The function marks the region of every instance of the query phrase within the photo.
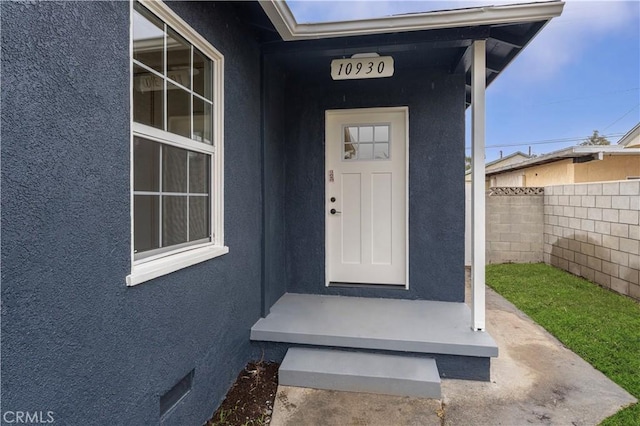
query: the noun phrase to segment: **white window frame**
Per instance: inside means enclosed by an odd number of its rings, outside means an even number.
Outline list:
[[[132,266],[130,275],[126,277],[126,286],[133,286],[190,266],[228,253],[229,249],[224,243],[224,152],[223,135],[224,113],[223,109],[224,101],[224,56],[160,0],[140,0],[139,2],[175,31],[212,60],[213,84],[212,88],[213,112],[212,146],[208,149],[206,145],[195,141],[141,124],[133,122],[133,23],[134,1],[130,1],[130,44],[129,49],[130,77],[130,122],[131,126],[130,139],[130,236],[131,242],[130,257]],[[212,241],[201,244],[180,247],[162,254],[138,260],[134,259],[134,168],[133,159],[134,135],[166,144],[179,146],[182,148],[211,154],[210,192],[211,206],[210,211],[213,216],[211,223]],[[181,140],[179,145],[171,140]]]

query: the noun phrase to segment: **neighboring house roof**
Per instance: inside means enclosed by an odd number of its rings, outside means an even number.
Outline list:
[[[486,40],[486,85],[490,84],[516,57],[551,19],[560,15],[565,4],[560,1],[553,1],[512,5],[490,6],[397,15],[371,19],[316,23],[298,23],[284,0],[260,0],[260,4],[282,41],[295,43],[289,48],[303,54],[307,48],[316,49],[323,46],[325,57],[348,57],[356,53],[373,52],[401,57],[405,54],[404,62],[409,66],[427,68],[431,60],[440,65],[445,64],[449,72],[460,72],[467,74],[466,101],[469,106],[471,99],[471,45],[474,40]],[[254,27],[265,29],[264,22],[253,22]],[[348,40],[338,42],[339,50],[331,39],[346,38]],[[303,62],[297,54],[297,61],[312,65],[305,57]],[[325,63],[317,63],[317,67],[326,67]],[[275,45],[279,40],[270,39]],[[425,54],[428,48],[431,54]]]
[[[513,153],[490,162],[485,164],[485,173],[489,171],[497,169],[506,166],[516,164],[531,158],[530,156],[520,151],[517,151]],[[465,172],[465,175],[471,175],[471,168]]]
[[[574,159],[575,162],[584,162],[603,158],[604,156],[633,155],[640,155],[640,148],[626,148],[622,146],[612,145],[607,145],[603,146],[576,146],[567,148],[526,160],[522,162],[494,169],[486,172],[486,176],[494,175],[506,172],[527,168],[535,165],[539,165],[559,161],[566,159]]]
[[[640,147],[640,122],[635,126],[618,141],[618,145],[623,146],[626,148],[636,147]]]
[[[513,164],[519,163],[526,160],[531,158],[530,156],[519,151],[513,153],[490,162],[485,164],[485,170],[493,170],[505,166]]]

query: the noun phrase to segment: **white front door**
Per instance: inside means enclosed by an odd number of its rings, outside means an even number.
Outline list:
[[[340,283],[381,284],[407,286],[407,183],[408,109],[404,107],[326,111],[325,163],[326,213],[326,266],[327,284]]]

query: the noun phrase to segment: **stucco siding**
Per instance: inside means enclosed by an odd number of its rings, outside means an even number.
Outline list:
[[[490,177],[489,180],[489,187],[519,187],[526,186],[524,181],[525,179],[525,173],[522,171],[514,171],[516,172],[507,173]]]
[[[220,3],[170,3],[171,7],[225,55],[225,241],[231,253],[130,288],[124,284],[130,269],[130,111],[129,2],[1,2],[3,56],[2,61],[2,410],[52,411],[56,424],[159,424],[159,398],[194,368],[193,389],[164,424],[202,424],[221,400],[238,370],[252,355],[248,330],[260,314],[261,244],[261,189],[260,101],[259,48],[235,15],[233,6]]]
[[[562,183],[573,183],[574,177],[574,165],[572,159],[566,159],[551,163],[532,167],[531,167],[524,170],[525,176],[525,186],[530,187],[542,187],[548,185]]]
[[[380,297],[426,299],[462,302],[464,299],[464,174],[464,76],[424,71],[410,72],[403,70],[390,79],[333,82],[326,77],[318,82],[290,79],[288,93],[305,95],[290,97],[288,105],[288,125],[286,161],[287,173],[286,197],[287,285],[288,292],[338,294]],[[384,106],[409,106],[409,290],[364,288],[338,288],[325,286],[324,136],[325,130],[325,110],[332,109],[378,107]]]
[[[596,160],[575,165],[575,179],[574,183],[595,182],[605,181],[624,180],[631,176],[640,177],[640,155],[632,156],[606,156],[601,160]],[[554,182],[558,184],[562,182]]]
[[[264,242],[263,313],[264,317],[269,312],[269,308],[286,292],[286,255],[287,251],[285,229],[285,197],[287,173],[287,168],[285,160],[287,147],[285,136],[286,132],[286,74],[282,67],[267,55],[263,60],[263,145],[264,164],[263,168],[264,182]]]

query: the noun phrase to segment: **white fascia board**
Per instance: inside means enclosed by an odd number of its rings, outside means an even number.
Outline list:
[[[352,36],[374,34],[472,26],[503,24],[547,20],[559,16],[562,12],[564,5],[563,1],[495,6],[430,12],[382,17],[381,18],[321,23],[298,24],[293,14],[284,0],[260,0],[260,4],[282,38],[286,41]]]
[[[284,1],[270,0],[259,0],[259,2],[266,14],[284,41],[291,41],[296,39],[293,35],[295,32],[295,27],[298,25],[293,14],[286,3]]]
[[[624,155],[626,150],[622,147],[615,145],[594,145],[590,146],[578,146],[569,151],[571,153],[578,153],[576,154],[584,153],[588,153],[603,152],[607,154],[617,155],[620,154]]]

